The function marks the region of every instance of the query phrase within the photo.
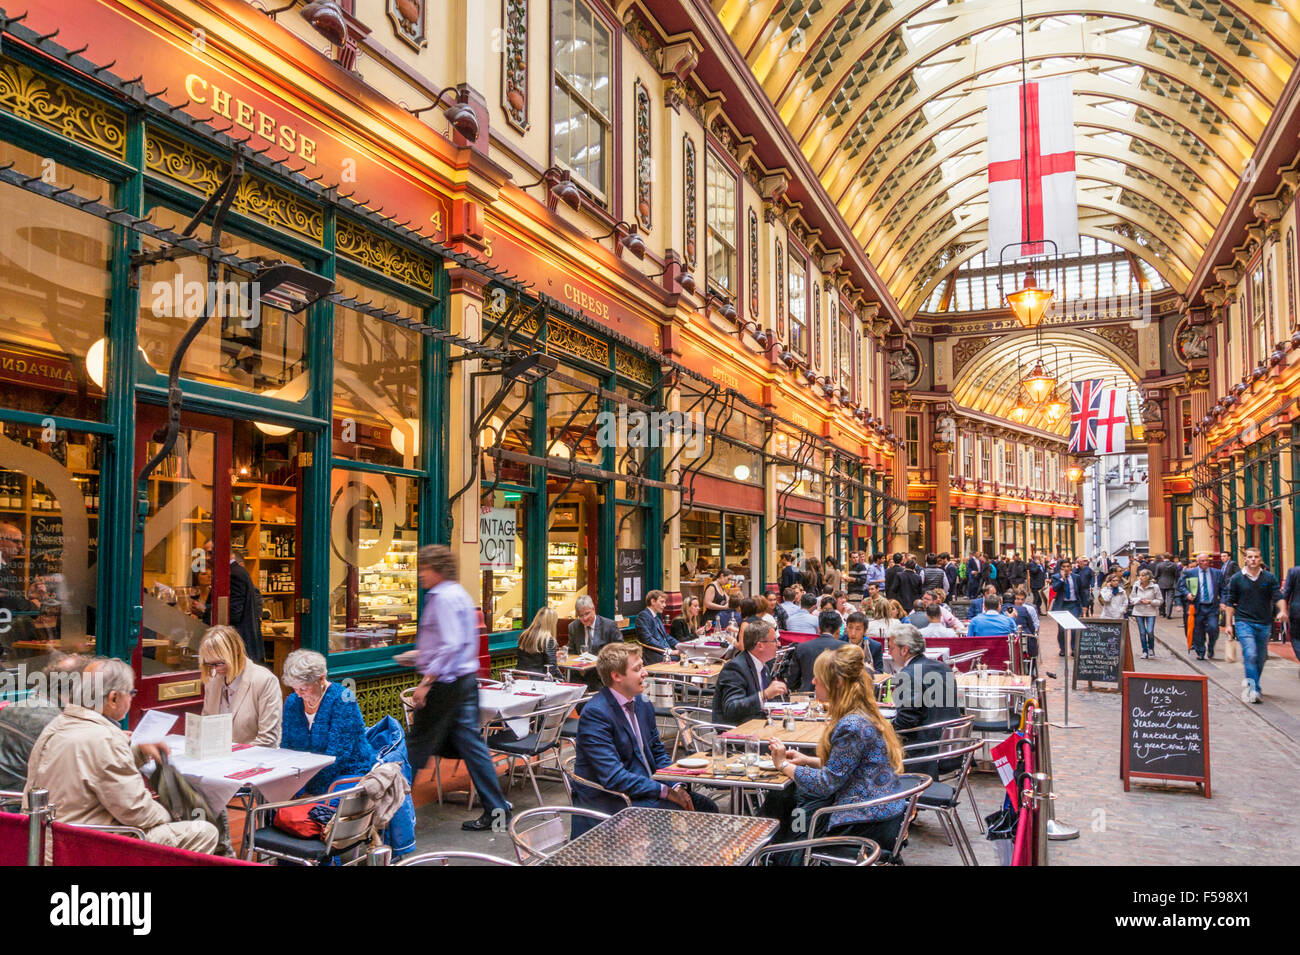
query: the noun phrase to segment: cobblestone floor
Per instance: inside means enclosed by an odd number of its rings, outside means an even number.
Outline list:
[[[1176,620],[1158,622],[1156,660],[1136,662],[1149,672],[1201,672],[1210,677],[1210,748],[1213,798],[1206,800],[1193,784],[1135,780],[1126,794],[1119,776],[1120,694],[1081,690],[1070,694],[1070,721],[1081,724],[1077,729],[1051,728],[1058,819],[1080,829],[1078,840],[1050,843],[1049,865],[1225,865],[1300,864],[1300,826],[1290,808],[1300,780],[1300,669],[1290,658],[1271,658],[1263,676],[1264,704],[1246,705],[1240,699],[1241,664],[1188,660],[1183,634]],[[504,833],[464,833],[458,826],[471,815],[460,794],[444,805],[430,804],[420,808],[417,835],[420,850],[460,848],[512,857],[509,839]],[[946,844],[937,820],[922,812],[904,856],[911,865],[960,865],[956,850]],[[988,814],[1000,805],[1003,791],[993,773],[977,773],[973,778],[981,812]],[[996,863],[992,845],[978,833],[970,806],[962,806],[961,815],[982,866]],[[1063,677],[1052,622],[1044,622],[1044,669]],[[1059,722],[1065,713],[1061,679],[1048,679],[1050,718]],[[530,786],[517,784],[510,798],[518,810],[537,804]],[[542,793],[545,803],[564,803],[564,790],[558,783],[543,782]]]

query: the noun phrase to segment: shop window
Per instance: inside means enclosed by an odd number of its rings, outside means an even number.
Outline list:
[[[411,643],[415,640],[418,618],[417,558],[420,481],[406,477],[336,468],[331,475],[329,545],[329,643],[331,653]]]
[[[719,567],[722,557],[722,517],[719,512],[701,509],[688,509],[683,511],[680,523],[680,540],[682,560],[680,569],[683,582],[699,576],[703,580],[706,575]]]
[[[78,432],[59,431],[52,442],[44,428],[6,423],[0,433],[0,562],[0,667],[26,663],[30,669],[40,669],[53,651],[94,652],[102,438]]]
[[[706,272],[710,286],[730,298],[735,297],[737,286],[737,262],[736,247],[737,225],[737,184],[735,176],[729,167],[709,149],[706,153]]]
[[[1004,483],[1010,486],[1014,486],[1017,482],[1018,478],[1017,473],[1017,458],[1015,445],[1010,444],[1004,445]]]
[[[101,419],[105,376],[105,340],[110,303],[111,226],[103,220],[7,184],[0,191],[0,291],[0,401],[6,409],[73,418]],[[73,189],[78,195],[111,197],[114,189],[108,182],[45,159],[8,144],[0,143],[0,166],[12,164],[16,173],[43,179],[60,189]]]
[[[552,108],[552,147],[555,161],[603,200],[608,188],[610,130],[612,126],[611,91],[612,81],[610,32],[599,17],[581,0],[553,0],[551,7],[552,21],[552,57],[554,72]]]
[[[586,387],[570,384],[553,377],[547,381],[547,419],[546,448],[542,456],[564,460],[578,460],[604,467],[604,449],[601,442],[618,435],[609,433],[610,428],[603,428],[597,418],[602,409],[602,399],[592,392],[603,385],[598,377],[566,367],[563,373],[565,377],[575,379]]]
[[[790,459],[800,450],[798,439],[779,432],[773,436],[773,447],[778,459],[776,470],[778,494],[788,494],[808,498],[820,499],[822,487],[822,452],[804,450],[798,463]]]
[[[527,514],[533,496],[522,492],[497,489],[491,492],[485,487],[480,502],[479,553],[479,568],[485,615],[490,630],[494,632],[520,630],[529,624],[526,618]]]
[[[310,310],[294,314],[257,301],[251,277],[221,265],[216,286],[208,288],[206,258],[191,256],[171,262],[162,262],[141,269],[140,283],[139,344],[147,362],[161,374],[166,374],[168,360],[206,304],[210,318],[187,352],[180,371],[185,378],[265,396],[297,401],[309,393],[310,381],[306,363],[307,323]],[[225,232],[221,241],[222,249],[244,259],[258,258],[304,264],[266,245]],[[189,216],[158,205],[151,210],[155,224],[178,232],[184,228]],[[145,252],[159,248],[159,242],[145,240]]]
[[[788,256],[788,297],[791,345],[795,352],[804,357],[808,356],[808,288],[807,263],[791,251]]]
[[[421,367],[422,337],[419,333],[337,305],[334,310],[333,450],[334,457],[420,470]],[[422,317],[421,309],[401,299],[340,276],[335,282],[343,295],[397,313],[404,318],[419,321]]]
[[[980,442],[980,479],[991,482],[994,478],[992,467],[992,439],[981,435]]]
[[[920,419],[918,415],[906,415],[905,421],[908,467],[915,468],[920,468],[920,456],[919,452],[920,438]]]
[[[479,435],[479,446],[482,451],[480,475],[485,483],[497,482],[509,485],[532,486],[531,465],[495,456],[492,451],[496,450],[526,455],[543,454],[542,450],[533,448],[533,391],[525,383],[514,381],[501,402],[484,423]],[[486,403],[495,396],[501,385],[501,376],[495,375],[478,379],[475,385],[477,412],[481,412]]]
[[[602,602],[596,585],[600,578],[598,563],[599,545],[599,496],[597,483],[585,481],[570,482],[557,476],[548,480],[547,533],[547,604],[563,618],[572,618],[576,611],[576,601],[579,596],[590,595],[599,607]]]
[[[1182,454],[1185,458],[1192,455],[1194,428],[1192,413],[1191,398],[1181,398],[1180,403],[1180,409],[1179,413]]]

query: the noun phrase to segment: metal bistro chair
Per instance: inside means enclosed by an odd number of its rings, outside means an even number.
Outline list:
[[[863,809],[899,800],[906,800],[898,836],[891,847],[881,846],[881,864],[902,864],[901,853],[906,841],[911,818],[920,794],[930,787],[933,781],[928,775],[917,773],[905,773],[898,776],[901,788],[893,793],[862,802],[849,804],[826,806],[815,811],[809,823],[809,832],[815,839],[818,831],[818,823],[823,818],[842,811]],[[805,864],[812,851],[806,849]]]
[[[914,767],[939,760],[960,759],[960,768],[950,782],[935,782],[918,799],[918,809],[933,811],[938,815],[950,844],[955,845],[964,865],[977,866],[978,862],[968,836],[958,814],[961,791],[967,784],[974,753],[983,748],[984,740],[967,737],[963,739],[946,739],[912,744],[904,747],[903,768]],[[929,750],[925,755],[911,755],[920,750]]]
[[[671,756],[675,763],[679,748],[684,743],[690,746],[690,739],[691,729],[696,725],[707,723],[711,720],[712,714],[711,710],[702,707],[683,705],[676,705],[671,708],[671,713],[676,725],[676,731]]]
[[[66,826],[125,836],[130,838],[134,838],[144,841],[146,837],[145,833],[141,828],[121,825],[111,825],[64,823]]]
[[[579,715],[570,715],[564,722],[560,735],[562,741],[567,741],[576,746],[576,740],[578,731]],[[587,692],[579,699],[570,704],[571,713],[576,708],[584,705],[595,696],[595,692]]]
[[[453,861],[501,866],[520,866],[517,861],[481,853],[458,851],[434,851],[420,854],[406,858],[396,863],[395,866],[449,866]]]
[[[953,719],[895,731],[905,748],[915,740],[910,739],[924,731],[941,730],[940,740],[962,739],[972,737],[974,722],[974,716],[962,716]],[[985,833],[985,823],[977,804],[974,791],[967,772],[965,788],[981,834]],[[936,782],[949,782],[960,770],[960,766],[946,771],[940,771],[935,779]],[[948,754],[941,754],[940,758],[946,761],[950,758]]]
[[[245,839],[242,857],[251,860],[260,854],[302,865],[321,865],[336,857],[345,865],[353,865],[364,860],[366,847],[375,832],[375,807],[362,787],[355,787],[278,802],[253,806],[246,812]],[[333,803],[337,804],[335,815],[322,839],[306,838],[283,832],[268,824],[259,828],[258,816],[293,806]]]
[[[575,808],[586,808],[576,806],[573,801],[574,795],[574,786],[577,785],[615,797],[622,800],[626,806],[631,807],[631,799],[627,794],[612,790],[577,775],[573,769],[576,759],[576,755],[564,761],[561,766],[561,774],[570,803]]]
[[[875,841],[862,837],[842,836],[811,839],[766,846],[759,850],[751,861],[750,865],[762,865],[768,857],[786,852],[802,851],[804,855],[802,865],[825,865],[866,867],[874,865],[881,855],[881,847]],[[838,854],[833,850],[841,850]]]
[[[511,817],[508,829],[518,859],[521,864],[532,864],[548,857],[570,841],[571,825],[566,826],[564,818],[578,816],[601,821],[612,818],[609,814],[583,808],[563,806],[557,807],[546,806],[527,810]]]
[[[507,794],[512,787],[516,762],[521,760],[533,787],[539,805],[543,802],[532,761],[553,752],[558,757],[561,740],[560,734],[573,707],[572,701],[535,710],[525,715],[529,722],[528,732],[520,738],[512,738],[516,735],[507,729],[489,736],[487,740],[488,750],[495,755],[507,756],[509,771]]]

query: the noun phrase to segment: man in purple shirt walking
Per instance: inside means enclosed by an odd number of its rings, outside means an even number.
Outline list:
[[[486,809],[480,817],[461,824],[467,831],[504,830],[509,821],[511,807],[500,790],[497,774],[480,731],[477,679],[479,637],[476,608],[468,592],[458,583],[458,565],[450,548],[440,545],[421,546],[418,555],[418,581],[427,594],[420,616],[416,650],[396,656],[397,663],[415,666],[423,676],[413,695],[415,713],[408,736],[408,752],[413,771],[418,772],[431,758],[442,754],[448,738],[465,764]]]

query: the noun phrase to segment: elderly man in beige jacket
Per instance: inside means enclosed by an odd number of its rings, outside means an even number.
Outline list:
[[[45,788],[58,821],[63,823],[130,826],[143,830],[148,841],[162,845],[210,854],[218,844],[218,831],[212,823],[202,820],[172,821],[169,812],[149,793],[138,766],[166,751],[165,743],[131,747],[127,736],[117,724],[127,715],[133,694],[134,675],[130,667],[120,659],[102,658],[91,661],[84,670],[80,705],[70,704],[40,733],[29,758],[26,791]]]

